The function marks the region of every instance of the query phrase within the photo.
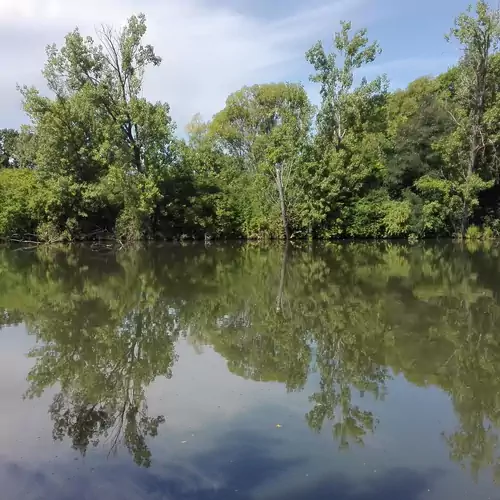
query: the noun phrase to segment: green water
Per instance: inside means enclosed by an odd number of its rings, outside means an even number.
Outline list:
[[[167,245],[118,250],[81,247],[23,249],[0,247],[0,499],[11,499],[292,499],[387,500],[500,499],[500,459],[499,438],[500,416],[500,249],[493,245],[356,243],[321,245]]]

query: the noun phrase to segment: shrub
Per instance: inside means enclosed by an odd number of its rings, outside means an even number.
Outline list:
[[[416,244],[418,241],[419,240],[418,235],[414,234],[416,233],[410,233],[408,237],[408,242],[411,244]]]
[[[408,200],[402,201],[391,201],[385,204],[384,208],[385,210],[385,214],[383,220],[383,224],[385,227],[385,237],[400,237],[408,234],[410,227],[410,223],[412,215],[412,206]]]
[[[481,239],[481,230],[478,226],[472,225],[467,229],[466,235],[465,236],[467,240],[477,240]]]
[[[30,170],[24,169],[4,169],[0,171],[0,237],[8,238],[14,235],[21,237],[29,233],[33,233],[36,226],[37,220],[39,185],[34,173]]]
[[[36,230],[36,233],[39,240],[43,242],[51,243],[63,241],[63,237],[61,232],[57,226],[53,221],[44,221],[39,224]]]
[[[494,232],[492,228],[490,227],[485,227],[483,231],[483,240],[491,240],[495,238]]]

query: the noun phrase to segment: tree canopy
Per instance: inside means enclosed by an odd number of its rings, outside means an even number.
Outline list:
[[[0,130],[0,238],[54,242],[113,237],[120,240],[207,238],[420,238],[442,236],[485,238],[500,236],[499,170],[500,114],[498,87],[500,72],[500,12],[481,0],[457,17],[446,39],[461,51],[456,64],[437,77],[423,76],[402,89],[391,90],[385,74],[366,79],[366,67],[375,62],[382,50],[365,29],[355,31],[350,22],[342,22],[330,45],[320,40],[304,55],[311,66],[311,81],[319,92],[320,104],[314,108],[301,82],[279,82],[250,85],[230,94],[223,109],[205,122],[198,114],[187,127],[185,137],[177,135],[167,102],[151,102],[143,96],[144,76],[162,62],[152,46],[143,42],[148,28],[144,14],[132,16],[121,30],[101,25],[93,39],[76,29],[67,35],[62,47],[48,46],[44,74],[50,94],[25,86],[20,89],[30,123],[17,130]]]

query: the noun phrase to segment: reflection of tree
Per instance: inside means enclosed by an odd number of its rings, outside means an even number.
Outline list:
[[[145,390],[157,376],[170,377],[175,358],[174,341],[183,334],[195,345],[210,345],[226,359],[230,372],[258,381],[278,381],[291,391],[303,390],[310,374],[316,371],[320,386],[309,398],[311,406],[305,419],[316,432],[331,425],[333,436],[342,448],[362,443],[366,434],[375,431],[377,419],[367,408],[363,395],[382,400],[391,374],[403,374],[412,384],[437,386],[450,395],[460,424],[456,431],[444,436],[453,459],[469,467],[475,475],[484,467],[500,469],[498,445],[500,422],[500,340],[495,331],[500,319],[498,276],[500,269],[499,249],[476,247],[473,252],[455,245],[406,246],[387,243],[320,246],[310,248],[248,245],[146,249],[101,255],[79,249],[49,250],[41,248],[32,253],[0,251],[0,321],[4,324],[24,322],[39,341],[31,354],[37,361],[29,377],[31,397],[58,383],[61,389],[51,408],[56,439],[68,436],[81,451],[105,437],[114,449],[122,442],[143,466],[151,462],[146,439],[155,435],[163,418],[148,415]]]
[[[382,395],[387,372],[374,358],[373,352],[359,351],[359,333],[346,328],[354,321],[351,313],[358,306],[359,298],[344,293],[344,277],[339,281],[332,275],[336,265],[330,267],[321,254],[314,254],[294,248],[272,247],[265,249],[243,251],[241,261],[232,263],[236,271],[226,269],[215,276],[216,293],[204,299],[201,307],[187,314],[185,321],[190,323],[191,338],[196,342],[211,345],[227,359],[229,369],[236,374],[259,381],[276,381],[285,383],[289,390],[302,390],[312,369],[318,370],[321,379],[320,392],[310,397],[314,406],[307,418],[309,425],[318,432],[328,420],[333,422],[334,436],[340,440],[342,447],[346,446],[350,438],[359,443],[366,432],[373,430],[375,419],[371,414],[353,403],[353,389]],[[371,324],[367,324],[365,334],[369,333]],[[316,359],[312,364],[313,352]]]
[[[64,327],[72,322],[61,317],[62,324],[43,324],[43,330],[37,329],[39,344],[30,354],[38,359],[29,376],[31,384],[28,396],[39,395],[47,388],[58,382],[62,389],[56,396],[50,410],[54,423],[54,437],[61,439],[66,435],[72,439],[73,446],[85,453],[89,443],[98,444],[100,436],[109,438],[113,451],[122,440],[138,464],[148,466],[150,462],[150,453],[146,445],[146,436],[156,436],[158,427],[164,420],[161,416],[153,418],[148,417],[144,389],[158,376],[171,377],[171,366],[175,359],[174,342],[178,334],[175,319],[168,315],[167,306],[158,297],[143,291],[136,293],[136,302],[132,301],[128,306],[135,308],[126,313],[121,319],[111,307],[103,308],[102,312],[106,314],[100,323],[95,317],[93,324],[72,324],[72,331]],[[122,303],[119,299],[116,304],[123,315]]]
[[[490,456],[497,439],[493,431],[499,424],[500,401],[496,401],[500,343],[494,333],[500,310],[494,297],[494,282],[485,287],[492,273],[500,270],[491,268],[495,253],[490,249],[490,256],[475,251],[474,256],[458,246],[422,246],[355,244],[320,248],[307,252],[292,248],[283,260],[278,249],[243,250],[238,259],[213,278],[214,293],[205,299],[200,307],[186,315],[195,339],[211,345],[227,359],[229,368],[235,373],[258,380],[274,380],[286,383],[289,389],[302,389],[310,369],[318,370],[320,379],[319,390],[309,398],[313,406],[306,418],[312,429],[319,430],[331,421],[333,434],[342,447],[363,442],[363,436],[375,429],[376,417],[354,402],[356,394],[370,394],[377,398],[383,398],[390,372],[401,373],[413,383],[424,386],[432,384],[440,386],[451,395],[462,425],[458,434],[448,441],[453,459],[489,466],[499,459]],[[287,262],[284,280],[283,262]],[[286,296],[286,314],[282,305]]]
[[[358,444],[363,444],[363,437],[368,432],[374,432],[376,420],[372,413],[361,408],[353,402],[353,390],[358,390],[361,398],[367,391],[378,397],[383,395],[383,387],[388,375],[384,367],[379,366],[368,358],[365,353],[349,350],[353,347],[343,343],[342,336],[338,334],[337,338],[330,337],[326,339],[327,345],[322,341],[318,344],[317,359],[318,369],[321,375],[319,391],[313,394],[310,399],[314,406],[307,416],[307,420],[311,428],[319,432],[327,421],[333,422],[332,429],[334,437],[339,443],[340,448],[348,448],[351,439]]]
[[[50,409],[50,413],[54,422],[53,438],[61,441],[67,436],[72,440],[73,448],[80,450],[84,456],[90,443],[94,445],[99,444],[99,436],[111,437],[111,451],[115,451],[120,440],[123,439],[123,443],[134,458],[135,462],[139,465],[148,467],[151,463],[151,453],[146,443],[147,436],[154,437],[158,434],[158,428],[165,420],[163,416],[152,418],[147,415],[147,407],[143,399],[123,401],[114,406],[115,402],[97,402],[97,398],[78,394],[66,395],[62,391],[55,396]]]
[[[256,249],[246,248],[227,262],[221,261],[215,274],[210,277],[215,291],[204,295],[200,303],[187,305],[182,314],[182,319],[190,325],[191,339],[194,343],[209,344],[227,360],[229,370],[238,375],[260,381],[276,381],[285,383],[289,390],[299,390],[305,385],[309,371],[311,350],[301,324],[290,320],[290,306],[284,285],[289,280],[287,252],[283,253],[281,247]]]
[[[154,271],[133,255],[111,265],[107,259],[96,262],[107,267],[107,274],[103,268],[91,270],[86,259],[95,256],[84,254],[71,266],[71,254],[64,259],[56,255],[55,260],[67,267],[67,273],[42,260],[38,261],[35,276],[44,274],[45,280],[30,281],[37,303],[30,305],[23,318],[28,327],[37,337],[37,345],[29,354],[37,360],[28,377],[30,384],[27,397],[41,396],[45,389],[58,384],[60,389],[49,410],[54,423],[54,439],[62,439],[68,435],[74,447],[85,454],[90,443],[96,445],[104,437],[109,443],[112,451],[123,443],[139,465],[150,466],[151,458],[146,441],[148,437],[155,436],[164,417],[149,417],[144,389],[158,376],[170,377],[172,365],[175,360],[174,343],[179,334],[179,324],[175,314],[171,313],[169,298],[156,286]]]

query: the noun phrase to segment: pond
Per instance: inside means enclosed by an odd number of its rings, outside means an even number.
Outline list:
[[[235,244],[145,246],[118,250],[86,247],[0,248],[0,479],[2,499],[103,499],[382,500],[500,499],[500,458],[500,249],[491,244],[381,243],[261,245]]]

